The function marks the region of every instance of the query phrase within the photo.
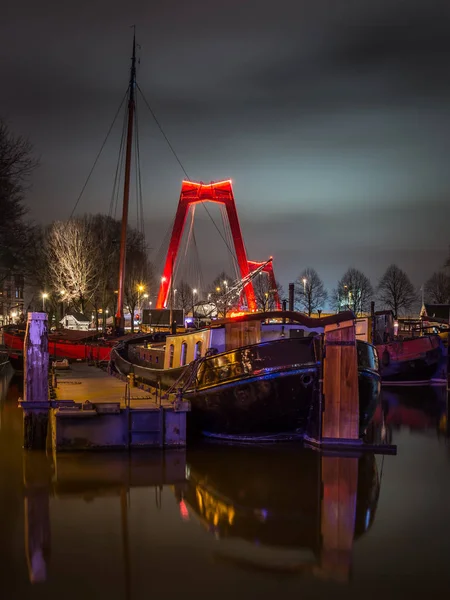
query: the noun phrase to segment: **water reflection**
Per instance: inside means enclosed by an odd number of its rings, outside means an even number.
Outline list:
[[[414,387],[406,387],[384,388],[382,394],[382,401],[375,414],[373,422],[376,427],[384,426],[388,440],[395,438],[395,432],[402,428],[407,428],[412,432],[422,432],[434,430],[438,436],[450,437],[450,431],[448,417],[448,409],[447,386],[424,386]]]
[[[59,500],[76,499],[86,502],[91,502],[97,498],[117,498],[120,509],[120,520],[125,576],[126,582],[130,580],[130,559],[128,525],[129,490],[155,488],[155,505],[160,508],[161,500],[161,491],[164,486],[177,486],[185,482],[186,463],[184,450],[171,450],[163,452],[153,450],[135,453],[69,454],[47,455],[43,452],[23,452],[25,549],[29,578],[32,583],[46,581],[51,556],[50,499],[55,498]]]
[[[357,458],[351,457],[322,456],[314,451],[300,450],[298,446],[242,447],[212,446],[188,452],[188,483],[180,497],[199,518],[205,527],[220,543],[215,554],[216,559],[249,569],[260,569],[284,573],[306,573],[342,581],[348,580],[351,568],[353,541],[370,527],[375,517],[380,486],[375,455],[369,454]]]
[[[56,455],[22,451],[22,418],[17,406],[20,383],[12,379],[8,386],[2,382],[0,434],[0,588],[6,598],[81,598],[138,599],[151,592],[176,598],[198,593],[200,583],[206,594],[228,599],[238,589],[251,598],[304,595],[322,597],[343,593],[348,597],[379,597],[381,586],[383,595],[401,597],[405,586],[416,589],[429,571],[438,574],[426,583],[437,588],[449,584],[446,558],[450,552],[448,506],[450,497],[449,468],[446,449],[435,436],[448,436],[447,403],[445,389],[396,389],[387,393],[371,430],[374,439],[399,442],[398,456],[332,457],[293,445],[249,446],[224,446],[208,443],[185,451]],[[350,586],[340,587],[332,583],[352,581]]]

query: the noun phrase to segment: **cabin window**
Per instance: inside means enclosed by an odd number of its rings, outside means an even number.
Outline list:
[[[171,368],[173,367],[174,355],[174,346],[172,343],[169,348],[169,368]]]
[[[187,348],[187,343],[185,342],[183,342],[181,346],[181,353],[180,362],[180,366],[184,366],[186,364]]]
[[[202,341],[198,341],[195,345],[195,352],[194,359],[197,359],[201,357],[202,349]]]
[[[155,363],[158,363],[159,362],[159,358],[157,355],[155,358]]]

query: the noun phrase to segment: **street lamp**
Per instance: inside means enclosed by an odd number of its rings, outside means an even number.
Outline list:
[[[304,292],[306,295],[306,286],[307,280],[305,277],[302,279],[304,288]]]
[[[138,304],[139,318],[138,322],[141,322],[141,295],[144,290],[144,286],[141,284],[140,283],[137,287],[138,291]],[[134,316],[133,314],[133,318],[134,320]]]
[[[43,312],[45,312],[45,301],[48,296],[48,293],[44,293],[46,292],[42,293],[43,308]]]
[[[192,311],[192,315],[194,319],[194,313],[195,301],[195,297],[197,293],[197,289],[194,288],[192,291],[193,296]]]

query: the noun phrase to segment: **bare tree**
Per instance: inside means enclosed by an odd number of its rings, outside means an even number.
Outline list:
[[[276,303],[275,298],[277,292],[279,297],[283,294],[282,286],[276,281],[276,286],[273,290],[268,274],[262,270],[253,280],[253,286],[257,307],[260,310],[265,311],[276,310]]]
[[[142,299],[144,293],[148,290],[153,287],[154,279],[153,268],[148,258],[145,246],[145,241],[141,233],[133,229],[128,231],[127,236],[127,248],[125,278],[125,297],[131,317],[131,331],[134,332],[134,319],[136,308]]]
[[[355,268],[349,268],[338,283],[337,287],[333,293],[333,301],[334,307],[338,310],[351,309],[357,316],[368,310],[370,302],[373,296],[373,289],[369,279],[360,271]]]
[[[425,292],[427,299],[433,303],[440,304],[447,304],[450,300],[450,279],[444,272],[440,271],[441,272],[435,272],[428,280],[425,284]]]
[[[32,145],[22,137],[13,135],[5,123],[0,120],[0,258],[0,268],[9,272],[22,268],[27,261],[24,251],[30,246],[33,229],[22,220],[27,211],[23,203],[25,192],[28,187],[31,174],[37,165],[37,161],[32,157]]]
[[[321,279],[315,269],[311,268],[306,268],[299,276],[295,283],[295,295],[300,306],[309,317],[315,310],[322,309],[328,298],[328,294]]]
[[[387,269],[379,282],[377,290],[379,299],[384,305],[392,310],[396,319],[400,310],[409,310],[417,297],[414,287],[406,273],[395,264],[391,264]]]
[[[228,311],[239,302],[239,295],[236,295],[236,297],[230,298],[228,293],[233,281],[226,272],[222,271],[213,281],[209,288],[208,297],[208,302],[215,306],[215,311],[219,317],[226,317]]]
[[[74,219],[67,222],[55,221],[49,229],[46,243],[48,267],[52,289],[64,294],[68,302],[72,302],[78,311],[84,312],[92,298],[100,283],[97,277],[98,265],[102,261],[101,249],[91,217],[86,216]]]
[[[182,309],[184,310],[186,314],[192,309],[194,302],[192,288],[188,283],[183,280],[181,280],[174,291],[174,302],[175,308]]]

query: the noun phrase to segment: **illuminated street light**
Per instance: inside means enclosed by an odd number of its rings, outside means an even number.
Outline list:
[[[45,301],[48,296],[48,293],[44,292],[42,294],[43,308],[43,312],[45,312]]]

